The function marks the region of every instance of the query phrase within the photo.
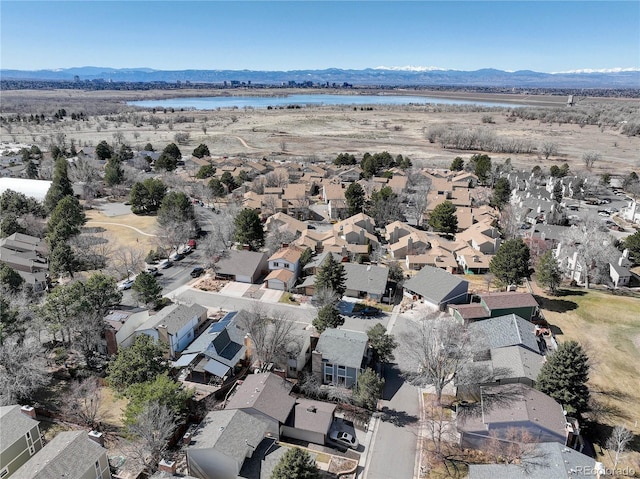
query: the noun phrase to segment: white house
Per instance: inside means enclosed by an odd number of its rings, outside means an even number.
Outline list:
[[[195,338],[196,332],[200,325],[206,321],[207,315],[207,308],[197,304],[190,306],[175,304],[164,308],[159,312],[149,318],[150,319],[136,329],[136,335],[145,334],[152,337],[157,341],[161,341],[167,345],[169,350],[168,354],[170,358],[175,358],[176,354],[182,352]]]
[[[286,246],[275,252],[268,260],[268,267],[270,272],[265,280],[267,288],[287,291],[293,288],[298,277],[300,268],[300,258],[304,250],[295,246]]]

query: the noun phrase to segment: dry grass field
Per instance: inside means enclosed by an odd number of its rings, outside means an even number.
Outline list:
[[[598,406],[591,414],[591,418],[596,424],[597,431],[590,431],[590,438],[595,435],[604,438],[595,449],[603,463],[611,465],[611,458],[604,448],[604,444],[613,426],[622,425],[633,431],[636,437],[631,447],[634,451],[629,453],[623,462],[640,470],[640,406],[640,298],[614,295],[604,291],[577,289],[563,289],[560,296],[552,297],[542,294],[538,295],[546,320],[556,328],[558,342],[576,340],[584,347],[590,359],[591,368],[589,385],[593,399]]]
[[[131,246],[140,248],[146,252],[157,247],[155,235],[157,224],[156,217],[144,216],[139,216],[132,214],[111,217],[104,214],[97,210],[91,210],[86,212],[87,220],[86,226],[90,228],[94,226],[104,228],[105,234],[109,239],[111,246],[115,249]]]
[[[575,170],[584,168],[582,154],[593,150],[602,154],[602,160],[595,165],[594,172],[625,172],[639,165],[640,137],[627,137],[620,132],[621,121],[640,121],[640,100],[584,99],[578,108],[596,110],[603,104],[614,109],[619,122],[614,126],[563,124],[527,120],[507,121],[511,110],[502,108],[451,108],[437,105],[375,106],[372,111],[355,110],[350,106],[316,106],[297,109],[225,109],[205,111],[145,111],[126,106],[126,100],[183,96],[246,94],[260,95],[283,94],[283,90],[211,91],[195,91],[123,92],[21,91],[2,91],[4,108],[22,108],[25,113],[65,107],[69,111],[109,111],[113,114],[90,117],[88,121],[74,121],[68,118],[60,122],[42,125],[14,124],[1,130],[3,141],[48,143],[63,134],[67,145],[72,140],[78,145],[95,145],[103,139],[111,143],[117,139],[140,149],[149,142],[158,149],[173,141],[176,133],[188,133],[190,138],[179,148],[189,154],[199,143],[206,143],[213,156],[233,156],[249,158],[332,160],[339,152],[348,152],[360,157],[365,152],[387,151],[408,156],[417,164],[447,167],[455,156],[469,157],[473,152],[442,149],[438,143],[429,143],[425,135],[432,127],[452,127],[468,130],[482,130],[503,138],[526,141],[537,147],[548,141],[557,144],[558,154],[548,160],[543,160],[536,151],[526,154],[490,154],[498,163],[510,157],[514,165],[529,169],[537,163],[546,168],[552,164],[567,162]],[[469,99],[522,102],[523,105],[555,106],[567,110],[564,97],[492,95],[449,93],[443,96],[460,96]],[[396,93],[434,95],[443,93],[406,90]],[[151,116],[157,124],[151,125]]]

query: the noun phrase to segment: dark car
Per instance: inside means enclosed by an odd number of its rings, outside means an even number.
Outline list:
[[[370,306],[367,306],[360,311],[359,314],[363,316],[377,316],[381,314],[381,310],[378,308]]]
[[[201,276],[204,272],[204,268],[200,267],[196,267],[191,271],[190,275],[193,279],[194,278]]]

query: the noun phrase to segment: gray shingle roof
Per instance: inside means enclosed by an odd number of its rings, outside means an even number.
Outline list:
[[[145,323],[140,326],[137,330],[143,330],[155,328],[161,325],[165,325],[169,334],[175,334],[195,316],[199,317],[207,313],[207,308],[198,304],[194,304],[190,306],[179,304],[175,304],[164,308],[159,312],[148,319]]]
[[[360,368],[366,351],[368,340],[367,333],[332,328],[326,330],[321,334],[317,344],[315,350],[322,353],[322,358],[330,363],[358,369]]]
[[[302,398],[297,398],[295,406],[294,413],[290,418],[288,425],[293,426],[298,429],[326,434],[331,426],[336,406],[335,404]]]
[[[242,251],[231,250],[226,252],[224,257],[219,260],[215,265],[215,271],[221,274],[252,277],[260,266],[260,264],[266,261],[266,255],[260,252]]]
[[[345,284],[347,290],[363,291],[369,294],[382,295],[385,291],[389,272],[388,268],[375,265],[365,265],[354,263],[343,263],[346,274],[346,279]]]
[[[540,348],[535,333],[535,325],[514,314],[502,316],[477,321],[469,325],[469,329],[474,337],[482,337],[486,343],[487,349],[501,348],[503,347],[521,345],[535,352],[539,352]]]
[[[37,420],[33,419],[22,412],[20,405],[0,406],[0,451],[3,451],[21,437],[25,435],[27,431],[31,430],[36,425],[40,423]]]
[[[107,451],[88,437],[86,431],[69,431],[60,433],[11,476],[16,479],[47,479],[63,477],[67,479],[82,478],[89,470],[95,474],[95,463]]]
[[[544,362],[544,357],[537,353],[518,346],[512,346],[508,347],[491,349],[491,361],[496,380],[511,378],[527,378],[536,381],[541,368]]]
[[[281,423],[285,423],[295,403],[295,398],[289,395],[293,385],[282,378],[272,373],[262,373],[258,374],[248,375],[242,384],[238,386],[226,405],[226,409],[241,409],[252,408],[276,420]]]
[[[531,479],[535,478],[556,479],[565,479],[569,477],[596,477],[591,469],[596,464],[594,459],[575,450],[554,442],[538,444],[529,458],[525,459],[521,465],[511,464],[481,464],[469,466],[469,479]]]
[[[462,284],[466,283],[468,288],[467,281],[442,269],[429,266],[424,266],[415,276],[404,283],[404,288],[428,299],[432,302],[438,304],[442,302],[452,291]]]
[[[256,416],[251,415],[241,410],[232,410],[227,409],[209,412],[192,436],[192,443],[187,449],[187,456],[193,449],[212,449],[227,458],[234,461],[237,466],[236,473],[240,470],[249,450],[256,447],[263,439],[269,427],[266,421]]]

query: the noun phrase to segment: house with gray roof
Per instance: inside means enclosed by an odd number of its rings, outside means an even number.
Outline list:
[[[194,304],[190,306],[179,304],[173,304],[162,309],[157,314],[153,315],[146,321],[136,329],[136,335],[145,334],[154,338],[156,342],[160,341],[168,346],[168,356],[173,359],[186,348],[195,338],[196,332],[199,328],[207,319],[207,308],[198,304]]]
[[[404,283],[404,295],[416,299],[420,299],[434,307],[442,310],[448,304],[457,304],[466,303],[469,283],[465,280],[442,269],[429,266],[424,266],[417,274]]]
[[[602,464],[597,462],[592,458],[573,449],[556,442],[547,442],[538,444],[520,460],[518,464],[470,464],[468,472],[468,479],[528,479],[537,478],[554,479],[579,478],[593,478],[598,477],[598,472],[604,476],[604,469]]]
[[[338,385],[349,388],[356,386],[359,374],[369,361],[368,337],[366,333],[361,332],[329,328],[321,334],[315,349],[312,353],[312,373],[324,384]]]
[[[4,479],[11,476],[35,454],[43,448],[43,444],[39,427],[39,423],[35,418],[35,409],[29,406],[10,405],[0,407],[0,476]]]
[[[536,326],[532,323],[514,314],[511,314],[503,316],[497,317],[474,322],[468,325],[470,333],[485,345],[487,350],[497,348],[501,348],[511,346],[520,346],[536,353],[544,353],[546,349],[545,343],[541,335],[537,334]]]
[[[493,292],[491,293],[484,293],[474,296],[480,302],[473,302],[469,304],[461,305],[452,305],[450,308],[451,315],[457,319],[466,321],[486,319],[486,318],[502,316],[510,314],[515,314],[524,319],[530,321],[538,314],[539,306],[533,295],[529,293],[507,292]]]
[[[216,276],[217,277],[245,283],[257,283],[261,276],[267,272],[268,268],[268,261],[265,253],[242,250],[229,250],[215,263],[214,268]]]
[[[369,265],[353,263],[342,263],[346,274],[345,281],[345,295],[350,297],[363,298],[367,297],[376,301],[380,301],[384,295],[387,286],[389,269],[385,267],[374,265]]]
[[[480,401],[474,404],[459,407],[456,422],[456,426],[460,436],[460,445],[465,448],[485,450],[492,440],[507,441],[515,427],[522,431],[522,441],[531,443],[556,442],[564,446],[568,444],[570,427],[561,405],[552,398],[543,393],[523,384],[507,384],[507,385],[480,387]]]
[[[326,443],[327,437],[334,420],[336,405],[331,403],[313,400],[300,397],[295,400],[295,405],[286,423],[281,426],[281,435],[290,438],[322,445]]]
[[[226,409],[209,412],[191,436],[191,442],[186,449],[187,463],[189,474],[200,479],[234,479],[238,477],[246,459],[251,458],[264,441],[272,443],[273,439],[269,438],[269,423],[262,418],[251,414],[242,409]]]
[[[58,433],[51,441],[12,475],[13,479],[48,479],[64,477],[66,479],[111,479],[111,475],[107,455],[107,450],[89,436],[86,431],[67,431]]]
[[[269,431],[275,438],[280,436],[280,426],[285,423],[295,405],[295,398],[290,393],[294,385],[276,374],[268,373],[251,374],[246,377],[242,383],[238,385],[226,404],[225,409],[240,409],[249,414],[259,417],[269,424]]]

